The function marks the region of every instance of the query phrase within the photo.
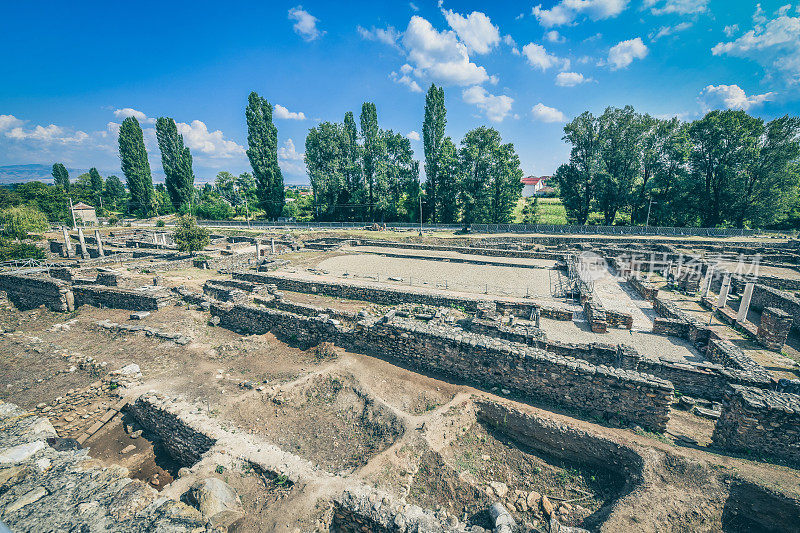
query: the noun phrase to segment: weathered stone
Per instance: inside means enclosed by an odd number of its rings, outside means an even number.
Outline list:
[[[207,478],[192,485],[189,491],[189,497],[197,504],[200,511],[215,527],[227,528],[240,520],[245,516],[239,497],[233,489],[222,481],[216,478]]]

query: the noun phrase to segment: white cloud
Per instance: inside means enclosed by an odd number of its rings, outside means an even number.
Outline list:
[[[663,37],[669,36],[679,32],[684,31],[692,27],[693,23],[686,21],[673,26],[661,26],[657,32],[652,32],[649,36],[650,40],[654,42]]]
[[[297,153],[293,140],[290,138],[284,142],[283,146],[278,148],[278,153],[279,165],[283,172],[297,175],[304,174],[306,170],[304,160],[304,153]]]
[[[412,130],[406,134],[406,137],[411,140],[416,141],[420,141],[421,139],[420,134],[416,131]]]
[[[608,54],[608,62],[611,66],[612,71],[624,68],[630,65],[634,59],[642,59],[648,55],[648,47],[642,42],[641,38],[637,38],[621,42],[611,48]]]
[[[572,87],[583,83],[587,83],[593,81],[593,79],[588,77],[584,77],[583,74],[574,72],[560,72],[556,77],[556,85],[564,87]]]
[[[239,155],[244,154],[245,149],[233,141],[225,139],[223,133],[219,130],[213,131],[209,131],[205,123],[199,120],[194,120],[189,124],[177,122],[176,124],[178,131],[183,137],[186,144],[191,150],[212,158],[230,158]]]
[[[415,3],[411,2],[410,1],[409,6],[414,12],[420,11],[419,10],[419,8]]]
[[[753,16],[754,28],[730,42],[721,42],[712,48],[712,54],[717,55],[726,55],[750,59],[756,62],[764,68],[768,76],[781,76],[790,84],[800,83],[800,15],[793,17],[788,15],[788,11],[782,8],[776,12],[776,17],[771,20],[767,19],[759,5]]]
[[[542,26],[547,27],[566,25],[572,23],[578,16],[583,15],[595,21],[615,17],[621,13],[627,6],[629,0],[564,0],[550,9],[542,9],[541,5],[534,6],[532,12]]]
[[[16,127],[21,126],[24,122],[13,115],[0,115],[0,131],[2,131]]]
[[[560,111],[554,108],[546,106],[542,103],[538,103],[531,109],[531,113],[534,120],[547,123],[562,122],[566,121],[565,115]]]
[[[677,14],[682,15],[702,13],[707,10],[709,0],[645,0],[644,7],[649,7],[652,13],[656,15],[669,14]]]
[[[412,65],[404,64],[401,68],[399,73],[394,71],[390,73],[390,79],[395,82],[408,87],[413,92],[422,92],[422,89],[418,83],[411,76],[413,69]]]
[[[459,40],[455,32],[451,31],[438,31],[425,19],[415,15],[410,20],[407,28],[403,36],[402,42],[407,52],[409,62],[413,65],[413,72],[416,77],[433,80],[444,84],[463,85],[472,85],[482,83],[490,79],[485,69],[470,61],[467,46]]]
[[[509,115],[514,100],[510,97],[505,95],[496,96],[489,93],[482,87],[478,86],[473,86],[463,90],[462,97],[466,103],[475,105],[484,112],[489,120],[495,122],[501,122]]]
[[[552,43],[562,43],[566,40],[559,32],[555,30],[550,31],[546,32],[544,38],[548,41]]]
[[[560,58],[554,55],[548,53],[544,47],[538,44],[533,43],[529,43],[523,47],[522,52],[525,56],[529,64],[534,67],[544,71],[552,67],[558,66],[563,69],[569,69],[569,60]]]
[[[724,32],[726,36],[730,38],[731,37],[736,34],[739,30],[739,28],[738,24],[732,24],[734,25],[729,25],[724,27]]]
[[[306,120],[306,115],[302,112],[291,112],[285,107],[277,103],[274,107],[274,116],[279,119],[294,120]]]
[[[124,119],[124,118],[133,117],[137,119],[137,121],[143,124],[154,124],[156,119],[147,117],[147,115],[141,111],[131,108],[122,108],[120,109],[116,109],[113,113],[117,118]]]
[[[467,47],[470,51],[479,54],[485,54],[492,50],[500,41],[500,35],[498,27],[493,25],[489,17],[481,12],[474,11],[466,17],[449,10],[443,10],[443,13],[450,27],[455,31],[459,38]]]
[[[764,102],[770,100],[774,93],[770,92],[763,94],[750,96],[748,97],[743,89],[735,85],[708,85],[701,91],[699,100],[705,112],[710,110],[719,108],[747,110]]]
[[[28,140],[38,141],[43,143],[66,144],[76,144],[85,142],[89,139],[89,135],[83,131],[77,130],[68,130],[62,127],[52,124],[45,126],[38,125],[31,129],[26,129],[21,126],[16,126],[5,132],[5,136],[11,139],[19,141]]]
[[[390,46],[399,47],[398,42],[401,35],[394,27],[390,26],[384,29],[373,27],[369,30],[359,25],[356,29],[363,39],[368,40],[381,42]]]
[[[317,25],[318,19],[302,8],[302,6],[297,6],[288,10],[288,18],[295,21],[293,27],[295,32],[308,42],[313,41],[321,37],[326,32],[318,30]]]

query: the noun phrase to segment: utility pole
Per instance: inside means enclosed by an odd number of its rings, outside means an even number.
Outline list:
[[[72,201],[70,196],[69,198],[70,210],[73,222],[73,230],[77,229],[76,219],[75,216]]]
[[[422,208],[422,202],[421,193],[419,196],[419,201],[420,219],[420,223],[419,236],[422,236],[423,217]]]
[[[652,206],[653,202],[653,200],[654,199],[650,198],[646,220],[645,227],[649,226],[649,219]]]

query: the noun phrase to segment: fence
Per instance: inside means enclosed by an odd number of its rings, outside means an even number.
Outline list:
[[[611,226],[575,225],[517,224],[472,224],[468,226],[471,233],[514,233],[559,234],[610,235],[638,235],[736,237],[750,236],[761,233],[759,230],[732,228],[664,227],[644,226]],[[250,221],[250,227],[261,228],[310,229],[361,229],[373,226],[372,222],[288,222]],[[211,227],[249,227],[245,221],[229,221],[199,220],[198,224]],[[461,230],[464,226],[449,224],[422,224],[422,230]],[[420,228],[420,224],[396,222],[385,223],[386,228],[414,230]]]

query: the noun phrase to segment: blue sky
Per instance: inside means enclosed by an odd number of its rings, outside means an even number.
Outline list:
[[[563,124],[586,109],[599,114],[607,106],[633,105],[639,111],[691,120],[714,108],[739,108],[767,119],[786,114],[800,114],[800,4],[717,0],[563,0],[558,2],[340,2],[161,2],[4,2],[0,7],[0,165],[64,162],[71,168],[95,167],[120,175],[115,132],[124,116],[136,115],[143,124],[153,170],[158,182],[161,169],[152,123],[159,116],[173,116],[192,150],[198,181],[210,181],[219,170],[248,171],[244,109],[248,93],[255,90],[275,105],[282,166],[287,183],[307,183],[302,158],[307,130],[322,120],[341,121],[346,110],[359,112],[362,101],[375,101],[381,126],[410,136],[417,159],[423,159],[421,133],[425,91],[431,82],[444,85],[448,115],[447,133],[458,143],[468,129],[489,124],[518,149],[525,174],[549,174],[568,157],[568,148],[561,140]]]

